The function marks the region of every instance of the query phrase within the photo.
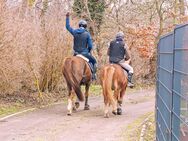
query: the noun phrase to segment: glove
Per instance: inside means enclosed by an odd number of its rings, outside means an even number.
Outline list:
[[[68,16],[70,15],[68,11],[66,14],[66,17],[70,17]]]

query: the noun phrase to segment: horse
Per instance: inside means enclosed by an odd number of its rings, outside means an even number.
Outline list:
[[[123,97],[125,94],[126,89],[128,81],[128,75],[127,73],[120,65],[116,64],[107,64],[102,67],[100,73],[100,83],[102,87],[102,91],[104,99],[104,117],[108,118],[109,116],[109,109],[112,104],[113,111],[112,109],[112,113],[116,115],[121,115],[122,113],[122,111],[121,106],[123,101]]]
[[[89,64],[88,63],[85,59],[88,59],[86,58],[75,56],[71,56],[73,57],[68,57],[64,59],[63,66],[62,70],[64,78],[65,78],[68,90],[68,105],[67,107],[68,111],[67,115],[71,115],[73,110],[75,110],[79,107],[79,103],[77,100],[75,103],[74,97],[77,96],[77,99],[80,101],[84,101],[84,96],[81,90],[81,85],[85,85],[85,105],[84,110],[89,110],[88,99],[89,93],[89,89],[92,79],[92,75]]]

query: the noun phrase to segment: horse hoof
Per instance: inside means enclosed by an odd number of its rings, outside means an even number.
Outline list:
[[[84,110],[89,110],[89,108],[90,110],[89,105],[85,105]]]
[[[121,108],[117,108],[117,115],[122,115],[122,109]]]
[[[104,117],[105,118],[109,118],[109,114],[105,114]]]
[[[77,110],[77,108],[75,107],[73,107],[73,111],[76,112]]]
[[[75,102],[75,107],[78,109],[80,105],[80,103],[79,102]]]
[[[90,110],[90,108],[88,107],[84,107],[84,110]]]
[[[67,116],[71,116],[72,114],[71,113],[67,113]]]
[[[117,115],[117,112],[116,111],[112,111],[113,114],[116,115]]]

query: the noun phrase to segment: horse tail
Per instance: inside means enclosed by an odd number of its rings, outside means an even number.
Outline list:
[[[82,91],[81,92],[80,81],[78,79],[78,77],[81,77],[79,76],[76,77],[76,75],[75,71],[77,70],[76,65],[75,67],[73,60],[71,64],[71,71],[72,69],[71,74],[73,81],[72,86],[77,96],[80,101],[84,101],[84,97]]]
[[[80,85],[78,80],[77,80],[75,75],[76,75],[74,72],[75,69],[73,65],[74,65],[72,60],[71,59],[67,59],[66,61],[65,59],[63,72],[66,80],[68,84],[72,87],[75,92],[77,96],[80,101],[84,101],[84,97],[81,91]]]
[[[109,102],[107,103],[113,104],[113,98],[114,100],[113,95],[112,87],[113,81],[113,77],[115,70],[115,68],[110,66],[111,67],[108,67],[104,68],[104,79],[102,83],[103,89],[105,95],[103,96],[105,96],[107,101]]]

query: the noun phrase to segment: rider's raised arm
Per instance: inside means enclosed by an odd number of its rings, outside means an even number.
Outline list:
[[[70,26],[70,22],[69,13],[67,13],[66,16],[66,28],[73,36],[74,32],[74,29]]]

